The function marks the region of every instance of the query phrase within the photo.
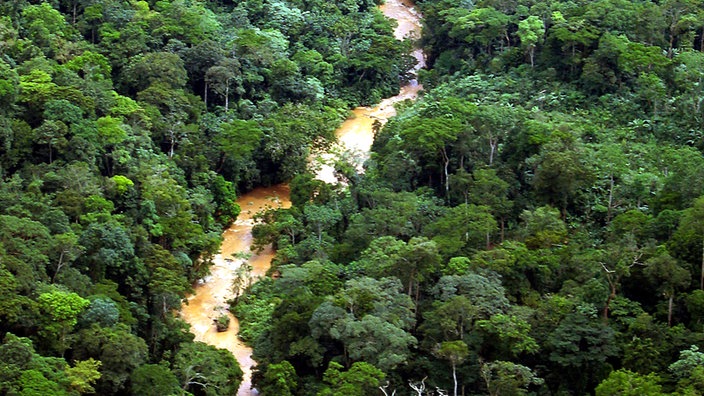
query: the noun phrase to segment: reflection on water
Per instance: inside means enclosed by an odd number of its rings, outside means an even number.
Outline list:
[[[248,253],[252,242],[253,215],[262,209],[280,207],[290,207],[289,190],[287,185],[278,185],[267,188],[259,188],[240,197],[238,203],[243,210],[236,223],[223,233],[224,241],[211,269],[211,275],[197,284],[193,295],[188,298],[188,304],[182,308],[181,315],[189,323],[197,341],[201,341],[231,351],[246,374],[238,392],[239,396],[258,395],[257,391],[251,388],[251,370],[255,363],[251,357],[252,350],[238,339],[239,323],[227,310],[227,300],[233,298],[232,285],[235,271],[243,261],[232,257],[234,253],[243,252]],[[344,122],[336,132],[341,150],[352,152],[358,159],[358,170],[362,170],[361,165],[368,155],[373,141],[373,130],[374,120],[383,124],[396,113],[393,104],[408,99],[415,99],[422,88],[414,79],[407,86],[403,87],[398,95],[385,99],[376,107],[360,107],[353,110],[354,116]],[[381,9],[385,15],[398,21],[395,35],[399,40],[409,36],[418,37],[420,32],[420,15],[408,0],[387,0]],[[253,277],[263,276],[269,268],[273,253],[270,248],[257,255],[252,256],[248,261],[253,267]],[[229,330],[221,333],[216,331],[214,320],[222,313],[229,314],[231,321]],[[325,165],[316,175],[320,179],[332,183],[336,182],[332,168]],[[418,62],[416,70],[425,65],[423,53],[418,49],[414,54]],[[332,153],[324,156],[328,162],[333,158]]]

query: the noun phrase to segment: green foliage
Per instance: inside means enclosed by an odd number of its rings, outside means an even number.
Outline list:
[[[75,293],[68,293],[60,291],[53,291],[40,294],[37,300],[39,307],[48,317],[48,323],[44,324],[41,331],[50,337],[60,335],[64,335],[66,331],[71,329],[77,322],[78,315],[91,303],[87,300],[82,298]]]
[[[386,376],[383,372],[367,362],[356,362],[346,371],[341,371],[344,367],[338,363],[334,362],[330,362],[328,367],[323,376],[323,380],[328,385],[316,395],[321,396],[340,396],[344,395],[357,396],[367,395],[376,391]]]
[[[313,312],[310,323],[311,333],[314,338],[322,339],[329,338],[340,341],[344,346],[346,357],[353,362],[364,361],[372,364],[383,371],[391,370],[407,361],[410,354],[410,349],[418,341],[407,331],[416,323],[411,309],[413,304],[408,296],[400,293],[400,283],[394,278],[384,278],[377,280],[370,278],[361,278],[348,281],[345,288],[336,294],[335,298],[322,304]]]
[[[114,394],[124,388],[132,372],[147,361],[147,346],[144,340],[132,334],[126,326],[119,324],[110,328],[103,328],[95,324],[77,333],[80,343],[74,344],[73,356],[78,359],[87,360],[91,358],[101,362],[100,371],[102,375],[96,384],[96,392],[106,394]]]
[[[508,361],[494,361],[482,365],[481,370],[481,374],[486,384],[487,390],[491,396],[507,394],[518,395],[526,394],[526,389],[531,385],[539,385],[543,383],[543,380],[535,375],[531,369],[525,366]]]
[[[521,215],[525,225],[526,243],[528,247],[537,248],[548,248],[564,242],[564,238],[568,235],[565,223],[560,218],[559,211],[548,206],[543,206],[531,212],[526,211]]]
[[[200,342],[183,344],[176,354],[174,362],[174,370],[182,388],[191,392],[202,392],[207,395],[231,394],[236,393],[242,378],[242,372],[236,360],[229,351],[213,347]]]
[[[75,362],[73,367],[69,366],[62,358],[45,357],[35,352],[32,342],[28,339],[15,336],[11,333],[7,333],[0,348],[0,356],[3,362],[0,366],[0,372],[3,378],[0,382],[0,390],[9,394],[34,395],[48,394],[63,395],[71,395],[95,393],[93,385],[101,376],[99,370],[101,362],[91,359]]]
[[[596,395],[650,395],[657,396],[667,394],[662,391],[662,387],[658,384],[659,380],[658,376],[652,373],[646,376],[639,375],[628,370],[621,369],[610,373],[609,377],[600,383],[596,388]]]
[[[146,364],[137,368],[130,376],[132,394],[135,395],[155,396],[171,394],[180,395],[182,391],[178,380],[172,371],[164,364]]]
[[[702,195],[704,191],[702,80],[703,19],[696,1],[604,0],[589,2],[418,0],[423,35],[402,42],[392,38],[395,23],[383,17],[374,1],[266,0],[239,1],[20,1],[0,3],[0,333],[7,335],[0,349],[0,394],[234,394],[241,378],[229,354],[194,343],[186,325],[174,316],[194,281],[204,276],[221,240],[219,233],[239,216],[237,197],[257,186],[290,181],[293,208],[263,213],[254,232],[256,249],[271,244],[277,249],[275,279],[248,288],[246,265],[242,267],[235,309],[242,320],[242,337],[253,344],[261,370],[253,381],[268,394],[369,394],[384,391],[428,393],[432,387],[462,386],[465,394],[559,394],[704,393],[704,376],[691,345],[702,346]],[[393,95],[411,77],[411,46],[423,47],[427,66],[418,72],[424,91],[417,101],[396,103],[397,117],[374,126],[375,142],[364,173],[344,171],[349,187],[326,185],[308,172],[310,154],[327,150],[347,109]]]
[[[74,367],[70,367],[65,370],[68,378],[71,382],[71,388],[81,394],[88,393],[94,393],[93,383],[98,380],[101,376],[99,369],[102,363],[91,358],[90,358],[88,360],[75,362]]]
[[[669,370],[679,379],[691,377],[694,369],[704,363],[704,353],[699,352],[699,349],[695,344],[688,349],[680,351],[679,360],[673,363],[669,366]]]
[[[294,367],[287,361],[285,360],[277,364],[270,364],[267,368],[260,385],[261,390],[264,395],[274,395],[291,396],[298,385],[296,373]]]

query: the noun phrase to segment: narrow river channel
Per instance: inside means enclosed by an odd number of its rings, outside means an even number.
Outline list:
[[[232,285],[235,270],[242,264],[243,260],[234,258],[233,254],[241,252],[248,253],[252,242],[253,215],[265,208],[290,207],[288,185],[278,185],[272,187],[256,189],[239,197],[238,202],[242,210],[238,220],[222,234],[224,238],[220,254],[215,256],[210,275],[194,286],[194,294],[188,298],[188,305],[183,306],[181,315],[190,325],[196,341],[201,341],[231,351],[238,361],[244,373],[244,378],[238,392],[238,396],[249,396],[258,394],[257,390],[251,388],[251,371],[255,363],[251,357],[252,349],[238,339],[239,323],[227,310],[227,300],[233,298]],[[353,151],[364,159],[368,154],[373,141],[373,124],[376,119],[383,124],[391,117],[395,115],[393,104],[408,99],[414,99],[422,87],[414,80],[402,88],[398,95],[385,99],[376,107],[361,107],[354,109],[352,117],[344,122],[336,132],[341,149]],[[409,0],[387,0],[381,9],[385,16],[398,20],[398,26],[395,31],[396,38],[401,39],[408,36],[418,36],[420,32],[420,15]],[[260,254],[253,256],[247,260],[253,268],[252,275],[255,279],[260,276],[264,276],[270,265],[273,254],[270,248]],[[230,330],[220,333],[216,331],[214,319],[224,312],[231,318]],[[319,179],[335,182],[331,169],[323,169],[318,174]],[[424,66],[424,58],[421,50],[415,50],[414,55],[418,61],[415,71]]]

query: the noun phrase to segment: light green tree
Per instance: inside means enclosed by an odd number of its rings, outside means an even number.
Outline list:
[[[452,375],[454,384],[453,395],[457,396],[458,388],[458,383],[456,371],[457,365],[462,364],[469,354],[469,349],[466,343],[460,339],[455,341],[446,341],[441,343],[433,350],[433,354],[438,357],[449,361],[452,368]]]
[[[656,374],[652,373],[645,375],[634,373],[626,369],[620,369],[622,370],[612,371],[607,378],[600,383],[596,388],[596,396],[663,396],[667,394],[662,391],[662,386],[658,384],[660,379]]]
[[[82,311],[90,305],[90,301],[81,297],[75,293],[57,290],[40,294],[37,300],[40,309],[45,314],[39,332],[47,341],[56,340],[59,344],[54,346],[62,355],[67,347],[66,342],[66,337],[76,324],[79,316]]]
[[[537,16],[529,16],[529,17],[519,22],[517,33],[521,41],[522,46],[524,47],[529,56],[531,67],[534,67],[534,59],[535,49],[538,43],[542,40],[545,33],[545,26],[543,21]]]

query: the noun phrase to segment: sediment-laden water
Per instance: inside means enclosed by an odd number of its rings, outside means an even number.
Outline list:
[[[243,210],[238,219],[223,235],[224,239],[220,253],[214,259],[214,264],[211,268],[211,275],[194,286],[194,294],[188,298],[188,305],[184,305],[181,312],[182,317],[189,323],[197,341],[201,341],[231,351],[241,366],[245,376],[238,392],[238,396],[249,396],[259,394],[256,390],[251,388],[251,371],[255,363],[251,357],[252,349],[240,341],[238,337],[239,326],[237,320],[227,311],[227,300],[233,298],[232,284],[235,277],[234,271],[245,261],[232,256],[236,253],[249,253],[252,242],[253,215],[266,208],[289,207],[290,203],[288,185],[279,185],[271,187],[256,189],[240,197],[237,202]],[[374,120],[383,123],[396,114],[393,104],[408,99],[414,99],[422,88],[414,79],[400,90],[399,94],[381,101],[380,105],[373,107],[360,107],[353,110],[353,116],[344,122],[336,132],[340,150],[352,152],[358,159],[359,168],[367,157],[373,141],[373,130]],[[398,26],[395,31],[396,38],[419,37],[421,16],[409,0],[388,0],[380,8],[385,15],[398,21]],[[256,278],[264,275],[269,268],[273,253],[269,248],[260,254],[251,256],[247,261],[253,267],[252,276]],[[225,332],[217,332],[214,320],[223,313],[229,315],[231,320],[230,329]],[[318,173],[318,178],[330,182],[336,182],[331,167],[323,167]],[[418,61],[414,69],[417,70],[425,65],[422,50],[415,50],[414,55]]]

